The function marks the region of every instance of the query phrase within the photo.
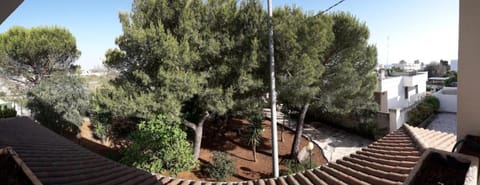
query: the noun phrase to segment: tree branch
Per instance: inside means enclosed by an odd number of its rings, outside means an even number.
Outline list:
[[[197,125],[185,119],[184,120],[183,118],[182,123],[188,127],[194,129],[192,130],[196,130],[197,126]]]
[[[27,83],[27,82],[14,78],[8,77],[8,79],[9,79],[16,82],[26,85]]]
[[[202,118],[199,123],[203,124],[209,116],[209,112],[207,111],[205,111]]]

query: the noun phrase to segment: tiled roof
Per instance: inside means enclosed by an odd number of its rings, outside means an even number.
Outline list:
[[[145,184],[147,185],[160,184],[154,176],[144,171],[128,167],[98,155],[85,149],[42,126],[25,117],[17,117],[19,118],[0,119],[0,148],[11,147],[39,180],[44,185],[52,184],[73,185],[122,184]]]
[[[451,149],[456,140],[454,135],[409,126],[405,126],[376,141],[365,148],[340,160],[306,171],[273,179],[266,179],[238,182],[206,182],[178,179],[162,176],[157,176],[159,184],[174,185],[291,185],[335,184],[339,185],[348,184],[402,184],[420,157],[423,150],[429,147],[447,150]],[[152,176],[145,172],[127,167],[88,151],[41,126],[36,124],[26,118],[16,118],[14,119],[0,121],[0,147],[12,146],[19,154],[26,164],[40,180],[44,184],[154,184],[156,179]]]

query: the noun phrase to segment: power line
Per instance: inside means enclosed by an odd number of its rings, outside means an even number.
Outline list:
[[[345,1],[346,0],[341,0],[339,1],[326,9],[323,11],[319,12],[316,16],[318,16],[325,13],[329,11],[333,8],[339,5]]]

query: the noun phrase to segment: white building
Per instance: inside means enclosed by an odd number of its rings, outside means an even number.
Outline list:
[[[391,131],[398,129],[405,123],[408,117],[407,112],[426,96],[426,83],[428,79],[428,72],[392,72],[388,74],[383,70],[380,71],[378,85],[375,95],[376,100],[379,105],[379,112],[390,113],[390,123],[389,127]]]

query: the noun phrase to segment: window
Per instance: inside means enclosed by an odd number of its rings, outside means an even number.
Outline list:
[[[405,94],[405,99],[408,99],[408,87],[406,87],[404,88]]]

